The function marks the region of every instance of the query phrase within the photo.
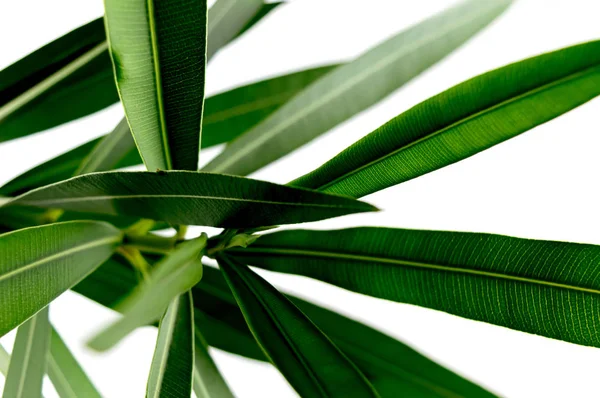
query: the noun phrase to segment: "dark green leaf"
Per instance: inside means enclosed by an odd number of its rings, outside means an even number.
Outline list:
[[[191,292],[186,292],[172,301],[160,323],[157,340],[148,381],[146,397],[150,398],[167,397],[190,397],[192,390],[192,377],[194,362],[194,332],[193,303]]]
[[[240,260],[271,270],[308,276],[357,292],[390,300],[418,305],[473,319],[579,344],[600,347],[600,326],[595,315],[600,309],[599,261],[600,246],[560,242],[531,240],[488,234],[372,228],[360,228],[332,231],[312,231],[304,230],[286,231],[263,236],[247,249],[231,249]]]
[[[195,354],[193,380],[193,387],[196,398],[235,398],[220,373],[208,351],[208,346],[199,329],[195,327],[194,331],[195,337],[195,347],[194,352]]]
[[[223,256],[219,258],[219,264],[230,287],[255,338],[271,362],[281,371],[283,375],[300,395],[310,397],[375,397],[379,396],[365,377],[347,357],[299,309],[267,282],[244,265],[240,265]]]
[[[144,172],[109,172],[88,174],[31,191],[15,199],[12,204],[38,207],[57,208],[82,212],[93,212],[114,215],[124,215],[165,221],[172,224],[199,225],[239,228],[313,221],[348,214],[376,210],[371,205],[351,199],[239,177],[199,172],[171,171],[162,173]]]
[[[47,369],[48,375],[54,387],[61,398],[101,398],[101,396],[85,373],[56,330],[52,327],[51,332],[50,352],[48,356],[48,365]]]
[[[116,246],[121,242],[122,235],[121,231],[106,223],[87,221],[75,221],[28,228],[0,235],[0,319],[0,337],[26,320],[43,308],[64,291],[72,287],[110,257]]]
[[[511,0],[469,0],[387,40],[350,63],[337,68],[308,87],[275,112],[267,119],[232,142],[225,151],[207,165],[204,170],[231,174],[246,175],[279,158],[374,104],[441,59],[497,17],[510,4]]]
[[[189,240],[181,244],[153,268],[148,281],[142,281],[134,291],[119,304],[119,310],[123,312],[124,316],[92,338],[89,345],[97,350],[106,350],[112,347],[137,327],[148,325],[160,318],[173,300],[192,288],[202,278],[202,268],[201,257],[207,241],[206,234],[196,239]]]
[[[314,188],[329,192],[360,197],[419,176],[466,158],[550,120],[586,102],[600,94],[600,40],[571,47],[525,60],[481,75],[456,86],[416,106],[385,124],[332,159],[316,170],[292,182],[292,185]]]
[[[45,308],[18,328],[17,334],[6,379],[2,396],[4,398],[32,398],[41,396],[43,378],[46,372],[47,356],[49,348],[50,334],[50,325],[48,319],[48,308]],[[2,303],[8,303],[6,300]]]
[[[206,0],[155,1],[121,0],[105,0],[105,17],[108,40],[117,85],[127,118],[141,155],[148,170],[182,169],[197,170],[203,104],[206,55],[206,25],[207,11]]]

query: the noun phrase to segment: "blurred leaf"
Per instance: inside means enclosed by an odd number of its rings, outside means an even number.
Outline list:
[[[0,374],[6,376],[8,371],[10,360],[10,356],[7,351],[6,351],[2,345],[0,345]]]
[[[121,242],[122,235],[121,231],[106,223],[87,221],[75,221],[28,228],[0,235],[0,319],[0,337],[26,320],[42,309],[63,292],[76,284],[111,256],[116,246]]]
[[[268,3],[263,3],[259,10],[255,14],[246,24],[240,31],[236,36],[241,36],[248,30],[263,19],[266,16],[279,6],[283,4],[281,0],[280,2]]]
[[[2,396],[4,398],[28,398],[41,397],[43,378],[46,372],[47,357],[49,348],[50,334],[50,325],[48,319],[48,308],[46,307],[39,312],[18,328],[17,334],[6,379]]]
[[[193,303],[190,291],[175,298],[169,306],[159,325],[158,335],[148,381],[146,397],[152,398],[165,397],[190,397],[192,390],[192,377],[194,362],[194,340]]]
[[[148,281],[142,281],[119,305],[119,310],[125,315],[93,337],[89,343],[90,347],[100,351],[106,350],[112,347],[136,328],[147,325],[157,320],[162,316],[172,300],[192,288],[202,278],[202,267],[201,258],[207,241],[206,235],[181,243],[173,252],[166,256],[153,268]]]
[[[247,249],[229,249],[238,260],[270,270],[308,276],[357,292],[389,300],[422,306],[477,320],[578,344],[600,347],[600,328],[594,315],[600,310],[600,288],[598,284],[600,247],[595,245],[522,239],[504,236],[475,233],[429,231],[364,227],[334,231],[315,231],[303,230],[285,231],[263,236]]]
[[[147,172],[108,172],[87,174],[28,192],[5,206],[18,205],[65,209],[74,211],[133,216],[164,221],[172,224],[201,225],[238,228],[312,221],[348,214],[377,210],[370,205],[348,198],[239,177],[199,172],[170,171],[161,173]]]
[[[51,328],[50,352],[48,356],[48,375],[60,398],[101,398],[101,396],[83,370],[60,336],[54,328]]]
[[[314,397],[318,396],[329,397],[375,397],[379,396],[364,376],[348,358],[300,310],[267,282],[244,265],[239,265],[222,255],[219,259],[219,264],[227,282],[230,287],[255,338],[271,362],[277,367],[292,386],[301,396]]]
[[[209,37],[206,54],[209,60],[220,48],[228,43],[239,34],[244,27],[260,12],[263,5],[263,0],[217,0],[215,4],[210,9],[208,15],[208,19],[210,23],[208,27],[208,33]]]
[[[491,0],[487,1],[469,0],[392,37],[353,61],[338,68],[321,78],[301,92],[261,123],[236,139],[218,156],[205,167],[206,171],[246,175],[287,154],[376,103],[444,57],[488,24],[507,8],[512,0]]]
[[[206,55],[207,9],[206,0],[154,1],[116,0],[105,0],[105,19],[109,45],[118,91],[137,146],[148,170],[186,169],[197,170],[204,94]]]
[[[196,398],[235,398],[220,373],[208,351],[208,346],[199,329],[195,327],[194,331],[195,337],[194,355],[195,353],[193,380],[193,387]]]
[[[339,194],[360,197],[425,174],[468,157],[550,120],[586,102],[600,94],[600,40],[571,47],[524,60],[473,78],[423,102],[385,124],[350,147],[316,170],[292,182],[296,186],[308,187]]]
[[[0,72],[0,142],[24,136],[56,126],[100,110],[118,101],[118,96],[114,86],[114,79],[110,65],[110,60],[105,39],[104,26],[102,18],[98,18],[43,47],[8,67]]]

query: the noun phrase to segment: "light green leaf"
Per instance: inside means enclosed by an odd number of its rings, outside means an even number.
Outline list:
[[[595,315],[600,311],[600,287],[598,283],[600,272],[600,246],[571,243],[522,239],[498,235],[471,233],[410,230],[365,227],[333,231],[314,231],[304,230],[286,231],[263,236],[247,249],[230,249],[240,261],[275,271],[298,274],[325,281],[350,290],[380,298],[422,306],[477,320],[578,344],[600,347],[600,323]]]
[[[123,240],[121,231],[106,223],[90,221],[75,221],[28,228],[0,235],[0,319],[0,337],[20,324],[42,309],[63,292],[76,284],[111,256],[115,248]]]
[[[511,0],[469,0],[392,37],[352,62],[337,68],[305,89],[264,121],[232,142],[223,152],[205,167],[206,171],[246,175],[281,157],[329,130],[338,124],[371,106],[444,57],[493,20],[510,4]]]
[[[7,351],[6,351],[2,345],[0,345],[0,374],[6,376],[8,371],[10,360],[10,356]]]
[[[207,11],[206,0],[185,0],[177,1],[105,0],[105,20],[110,51],[118,90],[130,126],[143,160],[149,170],[182,169],[197,170],[203,105],[206,56],[206,25]]]
[[[271,362],[277,367],[292,386],[301,396],[312,397],[375,397],[379,396],[365,377],[356,367],[321,330],[310,321],[299,309],[267,282],[244,265],[240,265],[221,255],[218,260],[226,280],[255,338]]]
[[[193,312],[193,301],[190,291],[175,298],[169,306],[164,316],[160,321],[158,335],[148,381],[146,397],[150,398],[167,397],[190,397],[192,390],[192,376],[194,364],[194,335]]]
[[[284,3],[281,0],[280,2],[266,3],[262,4],[261,8],[258,11],[246,25],[242,28],[238,34],[239,37],[245,33],[245,32],[253,27],[276,8]]]
[[[46,307],[18,328],[17,334],[14,346],[2,396],[4,398],[32,398],[41,397],[42,391],[42,382],[46,371],[47,357],[49,347],[50,333],[50,325],[48,319],[48,308]]]
[[[199,172],[171,171],[162,173],[144,172],[108,172],[87,174],[31,191],[17,198],[6,206],[17,205],[65,209],[82,212],[92,212],[113,215],[124,215],[165,221],[172,224],[201,225],[238,228],[312,221],[348,214],[377,210],[370,205],[348,198],[239,177]]]
[[[85,373],[56,330],[52,327],[51,331],[50,352],[48,356],[48,365],[47,369],[48,375],[54,387],[61,398],[101,398],[101,396]]]
[[[197,326],[194,330],[195,338],[195,354],[193,380],[193,388],[196,398],[234,398],[233,394],[230,390],[214,362],[208,351],[208,345]]]
[[[157,320],[162,316],[172,300],[192,288],[202,278],[202,267],[201,258],[208,238],[203,233],[201,237],[181,243],[176,250],[164,258],[153,268],[148,281],[143,281],[118,307],[119,311],[123,312],[124,316],[92,338],[88,345],[94,349],[103,351],[112,347],[136,328],[147,325]]]
[[[293,186],[302,186],[355,197],[360,197],[419,176],[466,158],[550,120],[586,102],[600,94],[600,40],[571,47],[528,59],[481,75],[458,85],[416,106],[382,126],[350,147],[316,170],[292,182]]]

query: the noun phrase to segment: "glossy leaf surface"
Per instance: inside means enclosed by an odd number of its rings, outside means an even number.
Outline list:
[[[360,197],[419,176],[466,158],[550,120],[600,95],[600,40],[533,57],[481,75],[458,85],[416,106],[385,124],[332,159],[316,170],[292,182],[296,186],[310,187],[328,192]]]
[[[146,397],[150,398],[169,397],[190,397],[192,390],[192,377],[194,362],[194,333],[193,302],[190,291],[175,298],[169,306],[164,316],[160,321],[157,340],[148,380]]]
[[[493,20],[510,4],[510,0],[495,0],[487,1],[469,0],[392,37],[353,61],[334,70],[305,89],[264,121],[232,142],[222,153],[205,167],[206,171],[243,175],[248,174],[279,158],[376,103],[448,54]]]
[[[600,310],[600,265],[600,246],[562,242],[530,240],[490,234],[371,228],[366,227],[333,231],[314,231],[304,230],[286,231],[263,236],[248,249],[231,249],[240,260],[271,270],[308,276],[357,292],[385,299],[418,305],[485,322],[578,344],[600,347],[600,324],[594,315]]]
[[[149,170],[183,169],[197,170],[203,104],[206,55],[206,28],[207,8],[205,0],[160,1],[116,0],[105,0],[105,17],[108,40],[118,90],[130,126],[143,160]]]
[[[75,221],[28,228],[0,235],[0,303],[0,336],[2,336],[46,306],[59,295],[76,284],[111,256],[116,246],[121,242],[122,235],[121,231],[106,223],[89,221]]]
[[[45,308],[18,328],[17,334],[6,379],[2,396],[4,398],[20,398],[41,397],[43,377],[46,371],[46,358],[48,353],[50,342],[50,325],[48,319],[48,308]]]
[[[114,215],[125,215],[164,221],[174,224],[215,226],[222,227],[251,227],[311,221],[349,214],[376,210],[372,206],[352,199],[255,180],[232,176],[198,172],[172,171],[159,173],[149,172],[109,172],[88,174],[31,191],[15,199],[11,204],[51,208],[58,208],[82,212],[93,212]]]
[[[267,282],[244,265],[237,264],[225,257],[219,257],[219,264],[230,287],[255,338],[269,359],[281,372],[301,396],[314,397],[375,397],[379,396],[364,376],[348,358],[293,304]]]

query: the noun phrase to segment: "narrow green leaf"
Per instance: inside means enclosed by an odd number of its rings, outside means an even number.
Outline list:
[[[48,308],[46,307],[22,325],[18,329],[2,397],[5,398],[30,398],[41,397],[42,393],[42,386],[43,378],[46,372],[47,356],[49,348],[50,334],[50,325],[48,319]]]
[[[320,329],[316,326],[293,304],[267,282],[245,266],[237,264],[222,255],[219,259],[219,264],[235,298],[238,303],[251,330],[257,341],[267,356],[300,395],[310,397],[375,397],[379,396],[364,376],[356,367]]]
[[[233,394],[230,390],[214,362],[208,351],[208,345],[198,328],[194,328],[195,340],[195,354],[193,380],[193,388],[196,398],[234,398]]]
[[[286,231],[263,236],[247,249],[230,249],[238,259],[270,270],[302,275],[325,281],[350,290],[380,298],[422,306],[477,320],[578,344],[600,347],[600,326],[595,315],[600,309],[600,286],[598,285],[600,246],[585,244],[532,240],[487,234],[409,230],[366,227],[333,231],[312,231],[304,230]]]
[[[150,398],[167,397],[190,397],[192,390],[192,376],[194,364],[194,335],[193,312],[193,301],[190,291],[175,298],[169,306],[159,325],[158,335],[148,381],[146,397]]]
[[[0,345],[0,374],[6,376],[8,371],[10,360],[10,356],[7,351],[6,351],[2,345]]]
[[[50,352],[48,356],[48,364],[47,369],[48,375],[54,387],[61,398],[101,398],[101,396],[83,370],[60,336],[54,328],[51,328]]]
[[[144,172],[108,172],[87,174],[31,191],[19,197],[5,206],[18,205],[63,209],[81,212],[92,212],[113,215],[125,215],[164,221],[172,224],[199,225],[239,228],[313,221],[347,214],[377,210],[370,205],[349,198],[238,177],[198,172],[171,171],[162,173]]]
[[[114,84],[104,31],[103,20],[99,18],[73,31],[43,47],[0,72],[0,142],[20,137],[50,128],[97,111],[118,101],[118,97]],[[69,105],[64,107],[66,101]]]
[[[90,221],[75,221],[28,228],[0,235],[0,319],[0,337],[20,324],[42,309],[63,292],[76,284],[111,256],[115,248],[123,240],[121,231],[106,223]]]
[[[316,170],[292,182],[292,185],[314,188],[329,192],[360,197],[411,179],[466,158],[550,120],[600,95],[600,40],[533,57],[481,75],[458,85],[416,106],[387,123],[345,150]]]
[[[264,121],[232,142],[223,152],[205,167],[206,171],[243,175],[248,174],[279,158],[374,104],[444,57],[493,20],[510,5],[511,0],[491,0],[487,1],[469,0],[391,38],[369,51],[352,62],[337,68],[305,89]]]
[[[167,256],[154,267],[150,275],[150,280],[142,282],[119,306],[119,310],[125,315],[93,337],[89,344],[92,348],[102,351],[112,347],[136,328],[150,324],[161,317],[173,299],[191,289],[202,278],[202,268],[201,257],[207,241],[206,234],[200,237],[180,244],[177,249]]]
[[[268,3],[264,3],[256,13],[246,24],[240,31],[237,36],[243,35],[246,31],[250,29],[259,22],[266,16],[279,6],[284,3],[280,1],[281,2]]]

